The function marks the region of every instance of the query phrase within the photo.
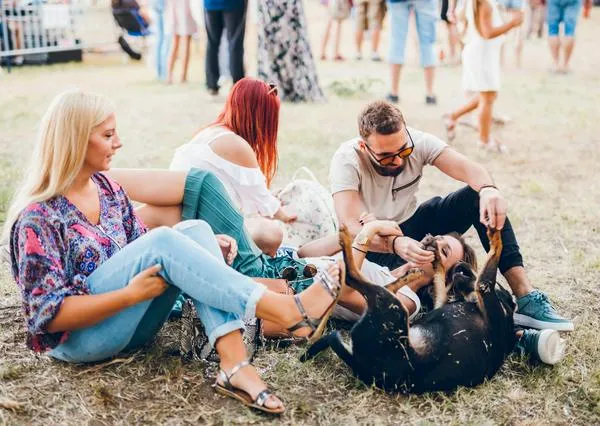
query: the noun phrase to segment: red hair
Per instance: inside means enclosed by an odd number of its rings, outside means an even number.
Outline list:
[[[215,121],[211,126],[225,126],[247,141],[255,153],[259,167],[266,178],[268,188],[276,172],[278,160],[277,139],[280,103],[276,87],[254,78],[246,77],[237,82],[232,88],[226,101],[224,108]]]

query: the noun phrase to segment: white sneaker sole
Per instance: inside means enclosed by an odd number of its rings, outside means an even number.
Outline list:
[[[569,331],[569,332],[574,330],[574,326],[572,322],[564,322],[560,323],[540,321],[519,313],[514,313],[513,318],[516,325],[532,328],[541,329],[547,329],[559,331]]]
[[[561,361],[564,357],[566,344],[565,340],[561,338],[559,332],[555,330],[546,329],[542,330],[538,342],[538,355],[541,361],[546,364],[553,365]]]

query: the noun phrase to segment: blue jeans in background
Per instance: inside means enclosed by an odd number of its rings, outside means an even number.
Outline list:
[[[548,0],[547,5],[547,13],[548,33],[550,37],[555,37],[559,35],[559,28],[560,22],[564,22],[564,37],[574,37],[576,26],[579,14],[582,4],[582,0]]]
[[[155,53],[155,67],[157,79],[161,81],[166,81],[168,72],[167,67],[168,58],[171,42],[171,36],[165,33],[165,0],[154,0],[152,10],[154,27],[153,32],[155,36]]]
[[[244,327],[242,319],[254,317],[257,303],[267,288],[227,266],[210,226],[202,220],[181,222],[175,229],[164,227],[155,229],[124,247],[89,276],[87,282],[91,294],[99,294],[117,290],[126,287],[132,278],[140,272],[156,264],[162,264],[160,274],[170,286],[163,294],[156,298],[136,304],[90,327],[70,332],[68,339],[50,352],[51,357],[70,362],[94,362],[109,358],[126,349],[134,349],[145,343],[156,334],[168,317],[174,302],[181,291],[185,292],[193,301],[200,319],[213,346],[217,338]]]
[[[436,57],[434,48],[436,40],[436,24],[438,17],[437,4],[437,0],[407,0],[396,2],[387,2],[390,19],[390,39],[389,62],[392,64],[405,64],[405,50],[411,11],[414,11],[416,18],[416,26],[418,35],[420,54],[420,63],[425,68],[436,66]]]

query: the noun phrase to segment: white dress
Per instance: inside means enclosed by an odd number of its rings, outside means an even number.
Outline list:
[[[210,146],[212,142],[222,136],[235,133],[227,129],[220,127],[210,127],[201,131],[188,143],[177,148],[170,166],[170,170],[182,170],[187,171],[191,168],[197,168],[213,172],[223,184],[236,206],[246,216],[257,215],[271,217],[279,210],[281,203],[267,188],[265,177],[260,169],[244,167],[226,160],[215,153]]]
[[[467,22],[467,26],[466,43],[462,53],[462,82],[464,90],[473,92],[494,91],[499,91],[501,80],[501,68],[500,64],[501,48],[504,37],[503,35],[492,39],[487,40],[482,37],[476,27],[473,6],[473,0],[465,0],[465,10]],[[502,25],[502,20],[498,6],[495,0],[488,0],[492,8],[492,23],[494,27]]]
[[[190,36],[196,33],[198,29],[196,22],[193,16],[191,5],[191,0],[166,0],[165,21],[165,32],[171,35],[186,36]]]

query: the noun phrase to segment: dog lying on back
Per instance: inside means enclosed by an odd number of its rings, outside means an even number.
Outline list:
[[[515,306],[509,293],[501,287],[496,288],[496,275],[502,244],[499,231],[487,231],[491,247],[479,277],[467,263],[460,262],[447,271],[442,266],[435,240],[427,241],[435,248],[434,275],[434,308],[409,325],[407,310],[393,294],[399,288],[421,275],[415,270],[383,288],[366,281],[355,264],[351,248],[351,238],[346,228],[342,227],[340,237],[346,268],[346,283],[366,298],[368,308],[351,330],[352,348],[346,347],[338,331],[327,334],[312,345],[302,357],[302,361],[310,359],[329,346],[350,367],[355,375],[365,383],[390,391],[406,393],[418,393],[443,390],[448,391],[460,386],[475,386],[494,375],[512,350],[516,340],[514,331],[513,314]],[[449,288],[453,289],[454,301],[446,304]]]

